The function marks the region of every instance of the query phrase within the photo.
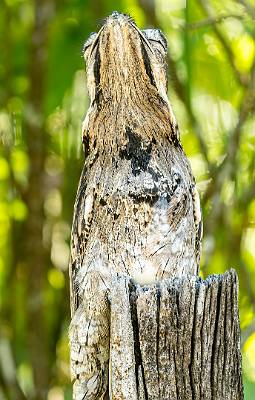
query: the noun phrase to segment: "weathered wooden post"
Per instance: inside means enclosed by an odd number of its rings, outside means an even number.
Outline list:
[[[71,357],[71,370],[74,383],[73,398],[77,400],[110,398],[116,400],[190,400],[235,400],[243,398],[238,310],[238,285],[234,270],[219,276],[211,276],[204,281],[198,277],[202,227],[199,197],[189,163],[180,143],[177,124],[166,94],[167,84],[165,59],[167,48],[166,40],[159,30],[140,31],[129,17],[114,12],[106,21],[100,31],[89,38],[84,47],[84,55],[87,65],[87,79],[91,102],[83,127],[84,146],[87,155],[76,199],[72,232],[70,271],[72,319],[70,329]]]
[[[213,275],[204,280],[191,276],[167,280],[157,284],[143,287],[135,286],[127,279],[118,278],[112,287],[111,306],[110,367],[112,372],[110,379],[110,391],[112,399],[151,399],[191,400],[195,399],[228,400],[238,400],[243,399],[240,347],[240,338],[238,308],[238,283],[234,269],[222,275]]]

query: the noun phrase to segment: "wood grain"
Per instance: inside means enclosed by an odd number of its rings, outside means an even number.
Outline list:
[[[210,276],[205,280],[191,276],[166,280],[150,286],[141,287],[128,282],[126,278],[118,278],[113,287],[113,294],[111,298],[112,319],[113,323],[111,330],[111,349],[118,340],[118,357],[112,357],[110,363],[112,374],[112,381],[110,397],[114,399],[131,400],[139,399],[154,400],[158,399],[185,400],[239,400],[243,399],[238,306],[238,282],[234,269],[222,275]],[[132,374],[118,373],[129,366],[132,370]],[[118,388],[126,386],[126,392]]]

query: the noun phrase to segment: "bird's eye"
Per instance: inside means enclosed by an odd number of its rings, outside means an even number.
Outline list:
[[[147,30],[142,30],[142,32],[147,39],[152,45],[156,45],[158,47],[159,44],[162,52],[167,53],[167,42],[165,37],[162,32],[158,29],[145,29]]]
[[[91,33],[89,37],[85,42],[83,45],[82,52],[83,55],[85,55],[86,50],[92,45],[97,35],[97,34],[93,32],[94,33]]]

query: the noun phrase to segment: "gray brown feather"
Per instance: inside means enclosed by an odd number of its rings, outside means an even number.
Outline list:
[[[87,155],[76,198],[72,234],[70,271],[72,320],[70,328],[71,362],[75,400],[103,398],[107,390],[108,380],[109,336],[109,301],[107,295],[113,277],[117,274],[127,275],[141,285],[177,275],[197,274],[200,253],[201,233],[201,217],[199,199],[190,166],[180,142],[177,123],[167,96],[166,51],[166,40],[160,31],[140,31],[131,19],[126,16],[116,13],[108,18],[98,34],[91,37],[84,48],[84,55],[87,65],[87,81],[91,103],[83,124],[83,140]]]

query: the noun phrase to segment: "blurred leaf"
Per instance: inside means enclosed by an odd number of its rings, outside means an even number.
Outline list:
[[[28,213],[27,207],[25,203],[18,199],[15,199],[11,204],[10,210],[10,214],[13,218],[14,219],[18,221],[22,221],[27,217]]]
[[[65,284],[65,280],[63,272],[55,268],[53,268],[48,271],[48,278],[49,282],[54,289],[61,289],[63,288]]]
[[[0,158],[0,180],[4,180],[9,178],[10,173],[9,169],[9,165],[7,161],[3,158]]]

